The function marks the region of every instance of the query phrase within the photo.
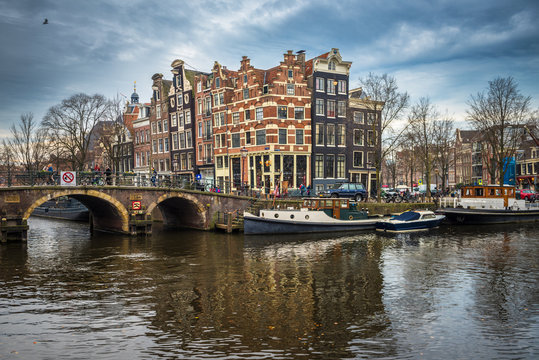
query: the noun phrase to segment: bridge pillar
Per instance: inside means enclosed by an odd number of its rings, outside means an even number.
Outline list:
[[[26,220],[23,220],[22,216],[17,215],[13,216],[6,215],[1,218],[0,225],[0,241],[4,243],[10,240],[27,241],[27,237],[28,225]]]
[[[131,210],[129,218],[129,231],[131,235],[148,235],[152,233],[152,221],[151,214],[146,214],[144,210]]]

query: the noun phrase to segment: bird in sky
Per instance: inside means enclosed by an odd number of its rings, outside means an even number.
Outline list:
[[[43,22],[43,24],[48,24],[48,20],[46,17]]]

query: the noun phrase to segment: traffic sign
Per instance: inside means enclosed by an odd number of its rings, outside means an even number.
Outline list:
[[[478,179],[478,185],[483,185],[482,179]]]
[[[133,201],[132,202],[132,210],[141,210],[142,207],[141,202],[140,200],[135,200]]]
[[[76,186],[76,172],[68,171],[61,171],[61,185],[64,186]]]
[[[418,182],[419,185],[423,185],[423,183],[422,179],[419,179]]]

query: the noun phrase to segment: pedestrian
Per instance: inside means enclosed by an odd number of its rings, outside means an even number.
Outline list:
[[[48,175],[47,184],[52,185],[54,184],[53,176],[54,170],[52,164],[53,163],[49,163],[47,167],[47,172],[49,173]]]
[[[302,183],[300,186],[300,191],[301,197],[303,197],[306,191],[306,188],[304,184]]]
[[[110,168],[108,166],[105,171],[106,179],[106,184],[108,185],[112,185],[112,181],[111,174],[112,172]]]
[[[156,185],[157,175],[157,171],[152,166],[152,175],[151,179],[152,185],[153,186],[155,187]]]

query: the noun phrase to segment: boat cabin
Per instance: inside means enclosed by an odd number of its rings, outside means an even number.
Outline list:
[[[503,186],[492,185],[488,186],[465,186],[461,188],[461,199],[483,199],[487,200],[494,199],[503,199],[503,206],[508,208],[509,204],[509,199],[515,199],[515,188],[512,186]]]
[[[358,209],[356,204],[350,202],[350,199],[346,198],[307,198],[303,200],[302,208],[308,210],[313,210],[322,211],[326,213],[330,216],[336,219],[349,220],[353,220],[364,219],[368,217],[367,209]]]

